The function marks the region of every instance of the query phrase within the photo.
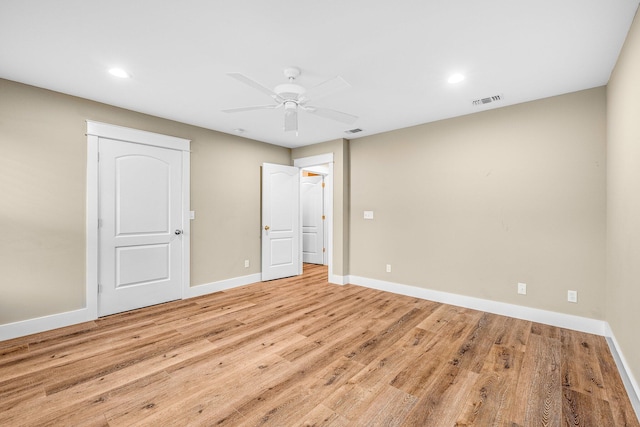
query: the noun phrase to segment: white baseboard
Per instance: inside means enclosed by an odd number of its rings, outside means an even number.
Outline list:
[[[615,361],[628,394],[637,416],[640,420],[640,388],[638,383],[633,375],[631,370],[616,339],[608,322],[606,322],[606,338]]]
[[[605,321],[599,320],[511,304],[450,293],[390,282],[351,275],[348,279],[348,283],[399,294],[453,305],[536,322],[598,335],[605,336]]]
[[[432,290],[356,276],[342,276],[332,275],[329,282],[342,285],[348,283],[385,291],[498,314],[604,336],[609,336],[613,338],[613,334],[607,331],[608,324],[603,321],[499,302]],[[6,324],[0,326],[0,341],[41,332],[92,320],[87,309],[82,309]],[[190,298],[254,283],[261,281],[261,275],[258,273],[210,283],[187,288],[184,298]],[[638,391],[638,384],[634,381],[634,388]],[[616,344],[616,350],[622,356],[619,348]]]
[[[261,273],[256,273],[254,274],[228,279],[201,285],[190,287],[185,290],[184,299],[205,295],[216,292],[255,283],[261,281]]]
[[[2,341],[42,332],[89,321],[94,319],[90,318],[88,309],[85,308],[76,310],[17,322],[0,325],[0,341]]]
[[[349,282],[348,281],[348,277],[350,276],[341,276],[333,274],[329,276],[328,281],[329,283],[334,284],[340,285],[344,285]]]

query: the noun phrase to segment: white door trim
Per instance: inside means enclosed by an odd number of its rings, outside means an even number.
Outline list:
[[[333,276],[333,200],[334,166],[334,153],[326,153],[326,154],[294,159],[294,166],[301,168],[328,164],[329,168],[329,172],[325,179],[325,208],[327,217],[326,221],[327,231],[327,240],[326,245],[327,249],[328,269],[328,279],[330,283],[337,283]]]
[[[182,244],[183,276],[182,299],[187,295],[190,284],[190,222],[189,218],[190,200],[190,140],[134,129],[87,120],[87,168],[86,243],[86,287],[85,302],[88,320],[98,318],[98,244],[99,191],[98,174],[98,140],[101,137],[183,151],[182,162],[182,213],[183,233]]]

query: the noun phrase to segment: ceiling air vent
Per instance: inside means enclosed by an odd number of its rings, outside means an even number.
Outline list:
[[[358,128],[353,128],[355,129],[351,129],[344,132],[348,134],[353,134],[358,133],[362,131],[362,129]]]
[[[487,104],[494,102],[501,101],[503,97],[502,95],[494,95],[494,96],[478,99],[472,101],[473,106],[479,106]]]

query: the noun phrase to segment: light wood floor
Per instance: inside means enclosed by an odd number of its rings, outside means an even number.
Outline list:
[[[639,426],[605,341],[601,337],[354,286],[328,285],[325,267],[305,266],[304,277],[255,284],[198,298],[174,302],[99,319],[92,322],[0,343],[0,426],[124,426],[247,425],[292,426],[303,425],[346,426]]]

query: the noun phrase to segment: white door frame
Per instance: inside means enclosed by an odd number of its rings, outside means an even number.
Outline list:
[[[327,235],[326,248],[327,246],[328,274],[328,281],[331,283],[338,283],[333,281],[332,282],[333,274],[333,205],[334,157],[334,153],[326,153],[326,154],[294,159],[294,166],[301,168],[323,165],[328,163],[329,169],[329,173],[325,177],[325,203]],[[299,244],[302,252],[302,240]],[[300,233],[300,239],[302,239],[302,233]]]
[[[87,125],[87,169],[86,244],[86,287],[85,302],[88,320],[98,318],[98,266],[99,262],[98,243],[99,195],[98,141],[100,137],[183,151],[182,162],[182,221],[183,225],[182,252],[183,271],[182,282],[182,299],[186,296],[190,285],[190,218],[189,214],[190,204],[190,140],[88,120]]]

